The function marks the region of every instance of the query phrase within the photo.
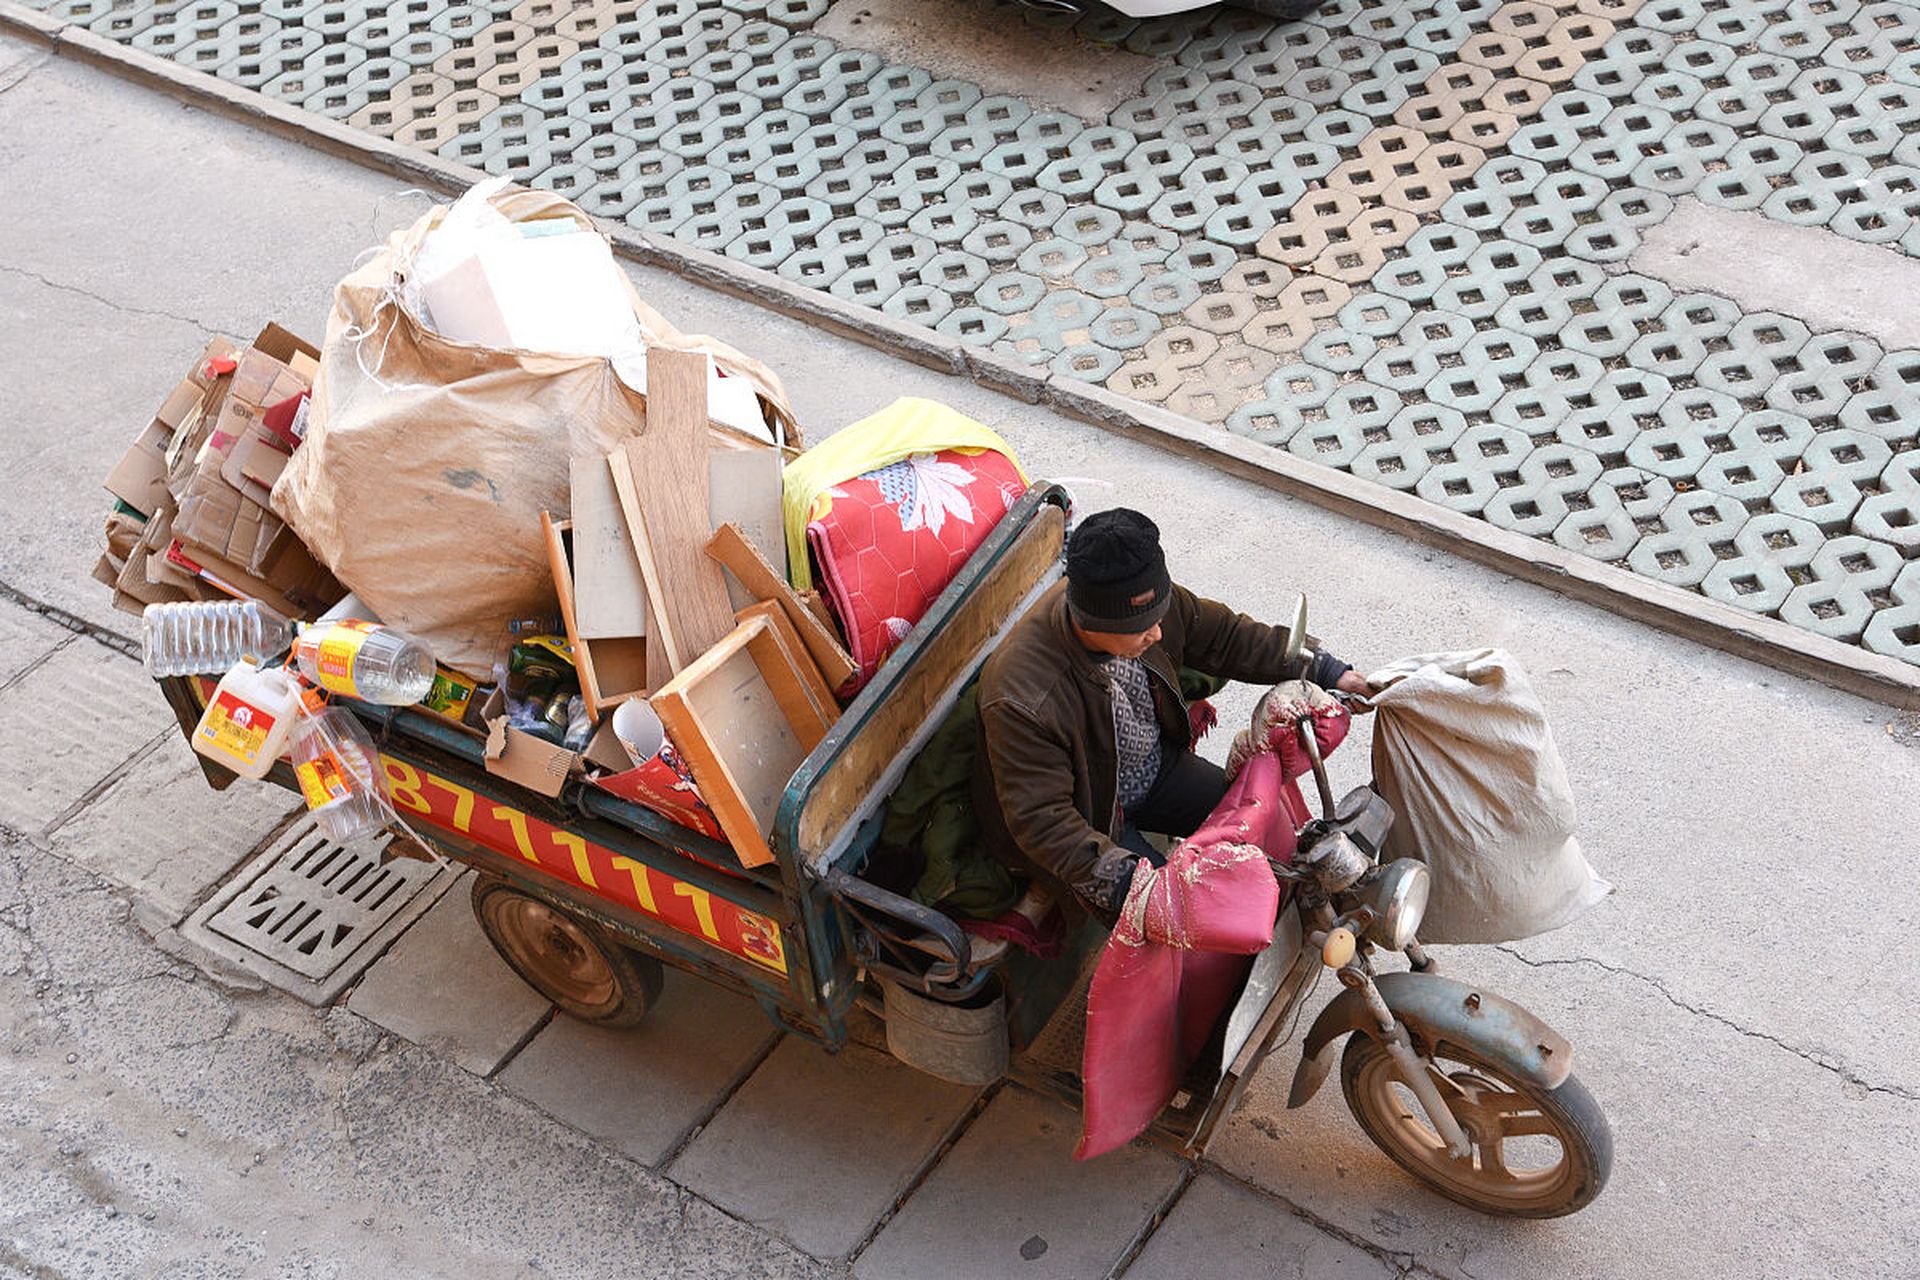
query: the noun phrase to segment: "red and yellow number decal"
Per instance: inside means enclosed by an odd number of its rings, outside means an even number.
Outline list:
[[[450,830],[506,856],[518,858],[546,873],[656,919],[671,928],[781,974],[787,973],[784,947],[777,924],[767,918],[545,822],[390,756],[381,756],[395,807],[402,815]]]

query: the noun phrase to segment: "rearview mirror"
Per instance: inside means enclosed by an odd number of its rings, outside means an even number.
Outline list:
[[[1285,649],[1284,662],[1289,667],[1296,663],[1304,650],[1306,641],[1307,601],[1303,592],[1296,599],[1291,619],[1288,625],[1288,637]]]

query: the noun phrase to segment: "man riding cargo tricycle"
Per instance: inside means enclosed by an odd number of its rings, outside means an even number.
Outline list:
[[[728,845],[577,778],[547,799],[489,773],[483,740],[424,710],[343,701],[375,737],[395,810],[407,828],[449,860],[474,868],[472,907],[489,941],[522,978],[569,1015],[606,1026],[634,1026],[649,1010],[668,964],[752,997],[776,1023],[832,1049],[846,1043],[854,1019],[882,1018],[888,1050],[908,1064],[947,1079],[982,1085],[1006,1076],[1079,1107],[1089,986],[1108,937],[1102,913],[1070,909],[1056,955],[984,942],[954,918],[868,878],[887,801],[1003,639],[1062,577],[1069,504],[1060,486],[1039,484],[1007,514],[787,780],[768,841],[773,861],[744,869]],[[1429,892],[1429,867],[1412,859],[1382,860],[1395,812],[1371,786],[1335,799],[1321,755],[1334,700],[1358,701],[1351,679],[1332,694],[1297,682],[1263,699],[1251,751],[1274,754],[1267,786],[1293,788],[1289,772],[1311,773],[1321,810],[1255,853],[1278,908],[1265,946],[1235,961],[1221,1013],[1193,1036],[1195,1051],[1144,1136],[1189,1157],[1203,1152],[1256,1070],[1279,1043],[1324,969],[1342,988],[1307,1027],[1288,1105],[1310,1100],[1340,1057],[1342,1091],[1361,1128],[1392,1159],[1445,1196],[1489,1213],[1548,1218],[1581,1209],[1603,1189],[1611,1166],[1611,1137],[1602,1111],[1572,1074],[1571,1044],[1517,1004],[1439,973],[1416,939]],[[190,735],[213,687],[205,678],[169,677],[159,683]],[[1302,601],[1286,632],[1284,665],[1296,676],[1313,665]],[[1119,929],[1154,935],[1153,907],[1121,893]],[[298,789],[284,760],[268,777]],[[1380,971],[1389,956],[1405,956],[1408,970]],[[223,787],[232,776],[209,762],[209,779]]]

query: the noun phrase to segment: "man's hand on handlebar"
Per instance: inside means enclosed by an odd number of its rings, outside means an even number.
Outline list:
[[[1371,691],[1366,679],[1358,670],[1349,669],[1339,679],[1332,689],[1325,691],[1335,696],[1352,714],[1365,714],[1373,709],[1367,698]],[[1304,698],[1296,698],[1288,701],[1279,708],[1280,717],[1298,722],[1310,719],[1314,713],[1314,705]]]

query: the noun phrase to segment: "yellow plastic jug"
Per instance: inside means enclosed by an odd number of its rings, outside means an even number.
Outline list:
[[[230,668],[220,681],[190,740],[195,751],[246,778],[264,778],[285,748],[294,727],[300,704],[300,685],[281,668],[262,670],[244,659]]]

